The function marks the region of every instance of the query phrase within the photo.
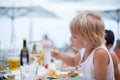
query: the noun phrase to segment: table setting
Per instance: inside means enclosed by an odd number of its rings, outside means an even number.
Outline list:
[[[50,68],[47,69],[43,66],[35,64],[29,64],[31,65],[20,66],[20,68],[16,70],[9,72],[8,71],[5,75],[4,73],[4,76],[7,80],[8,76],[13,75],[14,77],[15,78],[11,80],[79,80],[77,79],[81,80],[85,80],[84,77],[83,73],[80,69],[79,71],[75,70],[66,71],[65,69],[65,71],[61,70],[49,69]]]

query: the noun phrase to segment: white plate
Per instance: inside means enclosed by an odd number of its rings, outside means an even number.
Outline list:
[[[57,78],[49,76],[47,76],[47,79],[51,79],[58,80],[83,80],[84,78],[83,77],[79,77],[78,75],[78,77],[70,78]]]

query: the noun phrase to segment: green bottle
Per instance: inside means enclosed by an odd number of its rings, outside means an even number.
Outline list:
[[[21,66],[26,65],[30,64],[29,63],[29,54],[28,49],[26,45],[27,43],[26,39],[24,39],[23,42],[23,48],[21,49],[20,60],[20,64]]]

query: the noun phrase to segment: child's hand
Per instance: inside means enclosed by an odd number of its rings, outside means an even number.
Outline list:
[[[51,52],[51,56],[56,58],[60,58],[61,53],[62,55],[61,51],[54,49],[56,50],[52,50]]]

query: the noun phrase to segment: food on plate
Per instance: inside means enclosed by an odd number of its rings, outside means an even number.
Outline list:
[[[48,71],[48,75],[49,77],[58,78],[71,78],[80,77],[80,75],[78,71],[71,71],[63,73],[60,73],[54,70],[50,70]]]
[[[56,71],[51,69],[52,70],[48,70],[48,76],[49,76],[57,78],[59,77],[59,75]]]
[[[72,73],[70,77],[77,77],[78,75],[78,73]]]
[[[72,78],[77,77],[79,77],[80,76],[78,71],[69,71],[68,74],[68,76]]]

